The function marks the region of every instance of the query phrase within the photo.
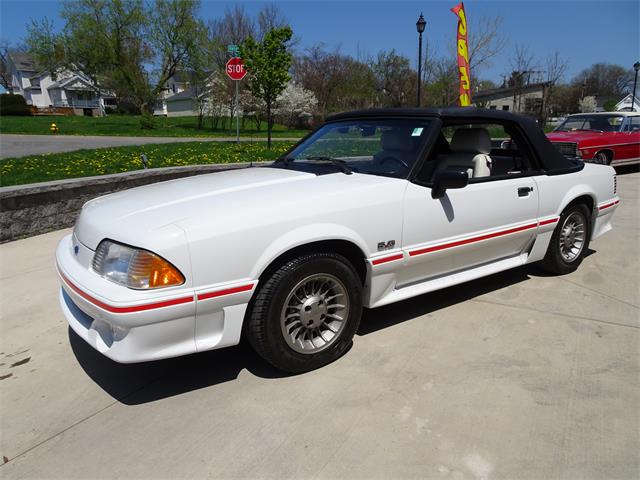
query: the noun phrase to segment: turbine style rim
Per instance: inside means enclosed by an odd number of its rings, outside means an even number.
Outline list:
[[[340,336],[345,327],[349,314],[349,298],[344,284],[335,276],[325,273],[320,273],[306,277],[292,288],[286,299],[282,310],[280,322],[282,333],[289,347],[298,353],[307,354],[315,354],[331,346]]]
[[[584,248],[586,235],[586,221],[583,215],[577,212],[574,212],[566,218],[560,230],[559,243],[561,256],[566,263],[571,263],[577,259]]]

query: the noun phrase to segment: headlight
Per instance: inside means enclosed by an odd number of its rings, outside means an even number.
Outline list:
[[[135,289],[150,289],[180,285],[186,281],[180,271],[168,262],[154,253],[141,249],[131,247],[108,240],[103,240],[99,245],[94,255],[92,267],[94,271],[103,277],[115,283]]]

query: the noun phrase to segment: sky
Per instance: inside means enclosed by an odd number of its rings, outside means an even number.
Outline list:
[[[565,80],[569,80],[595,62],[606,62],[631,67],[640,57],[640,1],[603,0],[599,1],[530,1],[521,0],[497,1],[469,0],[465,4],[469,26],[469,36],[473,35],[473,25],[483,18],[503,17],[502,32],[506,40],[506,47],[492,65],[479,72],[479,77],[500,83],[503,74],[511,72],[509,60],[516,45],[526,46],[543,64],[545,58],[557,49],[569,63]],[[299,0],[295,1],[275,1],[289,22],[300,41],[296,48],[300,51],[317,44],[324,44],[327,49],[340,48],[340,52],[356,56],[374,55],[381,49],[393,49],[417,62],[417,49],[418,37],[415,27],[419,14],[423,13],[427,22],[424,38],[430,45],[430,50],[442,56],[449,55],[455,43],[456,16],[449,11],[459,0],[433,1],[335,1]],[[48,16],[59,28],[63,25],[59,15],[62,2],[51,0],[0,0],[0,38],[13,44],[21,41],[26,34],[26,25],[30,20]],[[204,19],[220,17],[233,2],[204,0],[201,7],[201,14]],[[249,13],[257,13],[266,2],[240,1]]]

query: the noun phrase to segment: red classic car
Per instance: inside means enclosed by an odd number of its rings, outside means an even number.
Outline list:
[[[546,135],[564,155],[582,158],[586,162],[599,163],[613,166],[640,162],[640,113],[634,112],[603,112],[571,115],[550,133]]]

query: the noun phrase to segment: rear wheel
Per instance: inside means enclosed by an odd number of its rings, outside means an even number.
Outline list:
[[[592,162],[598,164],[606,165],[610,165],[612,158],[611,154],[609,152],[605,151],[600,151],[595,154]]]
[[[298,373],[318,368],[337,359],[348,350],[359,324],[362,308],[362,288],[359,276],[349,261],[340,255],[332,253],[316,253],[301,256],[289,261],[274,272],[259,289],[254,300],[246,328],[246,334],[250,343],[259,354],[278,369],[294,373]]]
[[[567,208],[562,214],[552,236],[545,258],[541,263],[542,267],[551,272],[557,274],[564,274],[572,272],[576,270],[582,261],[587,250],[590,238],[589,236],[590,228],[590,213],[587,207],[583,204],[577,204]]]

